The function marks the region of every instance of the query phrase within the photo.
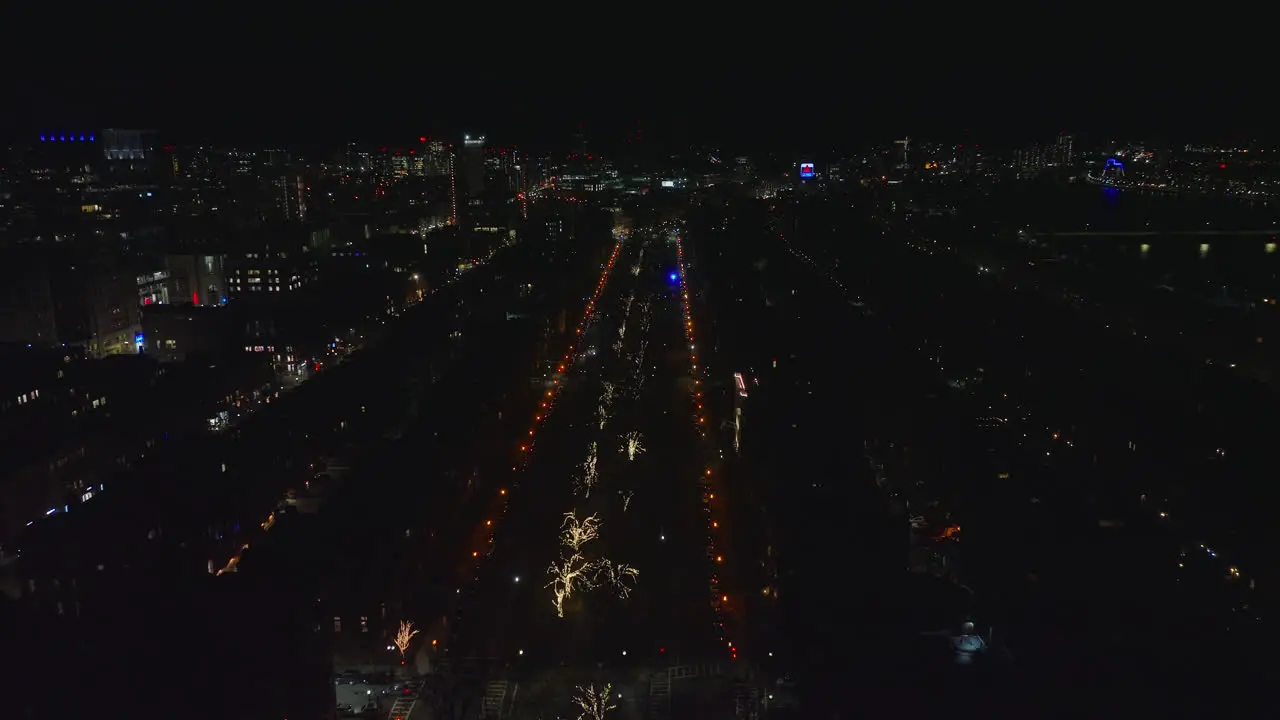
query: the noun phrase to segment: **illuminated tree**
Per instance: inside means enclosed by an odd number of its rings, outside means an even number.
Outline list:
[[[628,509],[629,504],[634,494],[633,491],[621,491],[617,491],[623,502],[622,508],[624,512]]]
[[[616,386],[611,382],[607,381],[603,381],[601,398],[597,410],[597,414],[600,429],[604,428],[608,418],[608,414],[612,406],[616,391]],[[621,345],[620,341],[616,344]]]
[[[584,687],[580,685],[575,688],[575,694],[573,698],[574,704],[581,712],[577,720],[604,720],[607,714],[617,707],[610,703],[612,695],[612,683],[606,683],[602,688],[598,688],[593,684]]]
[[[638,375],[643,372],[643,367],[648,341],[643,339],[636,353],[630,357],[634,362],[635,373]]]
[[[597,563],[596,573],[602,580],[615,590],[620,598],[628,598],[635,581],[638,576],[638,570],[626,564],[615,564],[608,560],[602,560]]]
[[[620,353],[623,346],[623,342],[619,339],[614,342],[611,347],[616,353]]]
[[[625,337],[626,325],[625,321],[621,323],[618,329],[618,335],[620,339]]]
[[[589,444],[587,457],[582,465],[583,473],[577,480],[577,486],[576,490],[581,491],[584,497],[589,497],[591,489],[598,483],[597,462],[597,443],[593,441]]]
[[[564,519],[561,526],[561,543],[576,554],[584,544],[597,538],[600,522],[598,516],[594,514],[579,520],[574,512],[564,513]]]
[[[564,602],[571,597],[576,590],[586,591],[595,587],[596,565],[588,561],[581,554],[575,553],[549,565],[547,572],[552,578],[545,587],[553,589],[553,603],[558,617],[564,617]]]
[[[629,461],[633,461],[637,454],[642,454],[645,450],[641,442],[642,438],[641,434],[637,431],[632,431],[623,437],[623,442],[621,448],[621,452],[625,452],[628,456]]]
[[[412,622],[407,622],[402,620],[396,635],[393,640],[394,645],[400,652],[403,659],[413,637],[420,633],[415,629]]]

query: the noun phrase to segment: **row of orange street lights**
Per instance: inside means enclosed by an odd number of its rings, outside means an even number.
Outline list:
[[[534,446],[537,428],[547,420],[554,408],[556,399],[562,386],[560,377],[554,377],[551,389],[545,391],[530,425],[521,438],[516,462],[511,467],[513,475],[527,467]],[[622,242],[618,240],[602,272],[593,294],[586,306],[583,316],[574,333],[575,337],[581,336],[585,327],[589,324],[595,311],[596,304],[604,290],[621,248]],[[485,519],[475,536],[489,538],[483,550],[477,549],[470,551],[470,565],[473,578],[480,562],[488,556],[496,523],[494,519]],[[557,365],[556,374],[564,373],[571,364],[578,344],[574,339]],[[496,500],[499,509],[497,514],[499,518],[506,514],[508,507],[508,491],[506,487],[499,489]],[[513,480],[512,486],[517,487],[519,483]],[[456,592],[461,593],[461,588]]]
[[[684,325],[694,383],[692,393],[695,428],[701,438],[705,440],[707,424],[702,398],[701,379],[706,370],[699,366],[693,319],[689,303],[688,288],[681,237],[676,235],[677,257]],[[703,487],[703,501],[708,527],[708,555],[714,559],[715,566],[723,564],[724,558],[716,546],[715,539],[719,525],[713,514],[712,505],[715,498],[711,483],[712,467],[706,466],[699,481]],[[725,612],[730,598],[720,590],[718,572],[713,570],[709,584],[711,602],[716,618],[717,631],[721,641],[726,643],[731,659],[737,659],[738,648],[725,632]]]

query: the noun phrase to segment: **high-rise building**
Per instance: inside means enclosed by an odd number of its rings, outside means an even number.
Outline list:
[[[442,141],[434,140],[428,138],[424,148],[426,156],[424,164],[425,171],[428,176],[437,177],[448,175],[450,164],[447,149]]]
[[[271,192],[277,217],[282,220],[299,222],[305,220],[307,215],[306,186],[301,175],[283,175],[273,179],[270,183]]]
[[[463,152],[464,158],[463,167],[466,193],[467,197],[477,197],[483,193],[485,184],[485,152],[486,138],[482,135],[477,136],[465,135],[463,145]]]
[[[1073,136],[1064,133],[1060,133],[1056,141],[1055,154],[1057,163],[1061,165],[1070,165],[1074,160]]]

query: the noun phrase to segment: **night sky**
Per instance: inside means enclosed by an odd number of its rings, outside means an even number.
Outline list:
[[[1016,32],[993,20],[984,33],[934,17],[928,22],[901,17],[847,24],[823,35],[797,30],[719,26],[634,29],[618,18],[546,24],[556,30],[533,30],[519,23],[460,19],[317,17],[310,12],[267,19],[225,15],[209,21],[112,16],[106,26],[84,17],[69,25],[11,26],[4,30],[8,109],[0,119],[9,136],[49,128],[151,127],[172,141],[215,140],[330,145],[357,138],[379,143],[422,134],[486,133],[496,142],[533,145],[563,141],[582,122],[598,148],[608,151],[637,120],[654,141],[718,143],[731,149],[822,149],[902,136],[980,139],[992,144],[1025,142],[1066,130],[1093,139],[1245,139],[1267,133],[1277,116],[1260,47],[1243,39],[1182,41],[1145,31],[1048,23],[1051,29]]]

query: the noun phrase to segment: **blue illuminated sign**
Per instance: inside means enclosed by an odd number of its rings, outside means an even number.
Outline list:
[[[135,345],[142,345],[144,342],[144,334],[139,333],[135,335]]]
[[[802,162],[799,166],[799,176],[802,178],[813,178],[815,175],[815,167],[813,163],[807,162]]]

